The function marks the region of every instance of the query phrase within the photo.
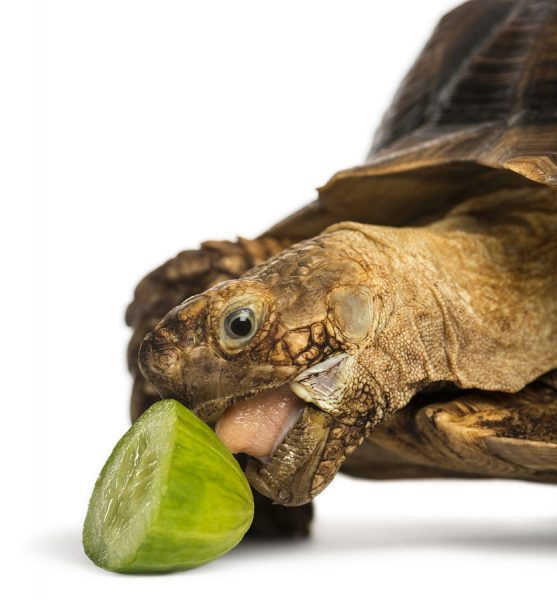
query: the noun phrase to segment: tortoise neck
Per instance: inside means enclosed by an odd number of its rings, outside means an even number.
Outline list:
[[[421,387],[436,381],[450,381],[460,387],[513,392],[518,390],[545,372],[557,367],[557,191],[540,187],[540,191],[529,188],[527,197],[519,190],[509,190],[469,201],[455,209],[445,218],[431,225],[417,228],[392,228],[353,223],[341,223],[326,230],[325,234],[337,237],[337,245],[343,242],[344,252],[355,254],[368,273],[368,284],[373,293],[381,295],[383,305],[390,304],[390,312],[382,321],[382,330],[373,335],[360,359],[373,374],[380,395],[391,400],[386,412],[401,408]]]
[[[508,189],[470,200],[458,206],[443,219],[424,228],[428,233],[428,246],[441,278],[446,277],[457,294],[454,298],[461,314],[457,328],[467,331],[468,348],[461,348],[460,355],[466,355],[459,377],[461,386],[508,391],[516,391],[543,373],[557,366],[557,207],[557,190],[541,186],[537,188]]]

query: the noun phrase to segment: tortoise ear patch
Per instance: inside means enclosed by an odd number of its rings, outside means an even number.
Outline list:
[[[329,309],[331,317],[339,332],[349,341],[356,342],[363,340],[370,332],[373,321],[373,301],[369,291],[366,287],[358,285],[349,285],[337,288],[330,294],[329,301]]]

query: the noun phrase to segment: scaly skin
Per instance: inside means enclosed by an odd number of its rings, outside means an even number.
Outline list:
[[[380,424],[361,448],[343,464],[343,473],[357,477],[381,479],[436,477],[491,477],[521,479],[547,483],[557,483],[557,371],[553,370],[516,393],[473,391],[458,396],[445,392],[421,396]]]
[[[329,227],[321,235],[287,249],[235,281],[222,283],[174,308],[145,340],[140,351],[140,368],[162,396],[178,398],[203,418],[213,422],[227,405],[246,395],[296,379],[296,390],[308,403],[302,417],[266,465],[250,458],[246,472],[254,488],[284,505],[297,505],[307,502],[329,483],[346,458],[383,419],[406,406],[416,393],[434,382],[450,382],[461,388],[514,392],[557,365],[557,193],[541,186],[539,190],[505,190],[464,203],[439,222],[423,228],[393,228],[346,222]],[[227,313],[250,306],[258,321],[256,335],[240,345],[225,338],[222,322]]]

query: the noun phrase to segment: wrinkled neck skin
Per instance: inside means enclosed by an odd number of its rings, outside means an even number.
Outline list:
[[[346,257],[361,264],[366,274],[365,285],[372,294],[373,323],[365,339],[348,347],[347,353],[354,357],[351,381],[334,401],[323,399],[322,408],[347,425],[364,425],[368,431],[388,414],[404,407],[415,393],[434,382],[453,382],[457,387],[514,392],[557,365],[557,196],[552,189],[511,190],[472,200],[460,206],[441,221],[423,228],[387,228],[348,222],[335,225],[324,232],[325,246],[346,253]]]

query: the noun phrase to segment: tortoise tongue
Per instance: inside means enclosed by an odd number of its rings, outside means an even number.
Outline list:
[[[289,388],[288,383],[278,388],[263,391],[254,396],[239,402],[226,410],[217,422],[215,428],[216,433],[232,453],[246,453],[264,462],[270,457],[283,440],[288,432],[296,422],[305,405]]]

